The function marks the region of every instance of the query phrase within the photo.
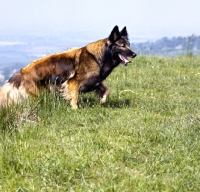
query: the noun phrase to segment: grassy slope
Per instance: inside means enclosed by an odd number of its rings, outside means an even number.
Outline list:
[[[111,94],[106,105],[100,106],[94,98],[93,94],[87,94],[80,97],[79,102],[79,109],[74,111],[62,100],[47,94],[35,101],[31,101],[10,109],[0,111],[1,140],[1,170],[0,191],[14,191],[18,190],[25,191],[200,191],[200,99],[199,95],[200,75],[200,58],[192,58],[188,57],[174,58],[145,57],[141,56],[135,59],[134,63],[125,68],[120,65],[105,82],[111,89]]]

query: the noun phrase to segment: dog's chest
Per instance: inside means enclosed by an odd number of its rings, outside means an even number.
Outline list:
[[[92,76],[82,82],[82,85],[80,87],[79,92],[86,92],[93,91],[102,81],[99,75],[97,76]]]

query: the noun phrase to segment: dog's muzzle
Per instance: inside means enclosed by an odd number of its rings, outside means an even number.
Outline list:
[[[133,54],[127,57],[127,56],[120,53],[118,53],[119,59],[120,57],[121,63],[125,66],[127,66],[129,62],[130,64],[132,61],[133,60],[129,60],[128,57],[133,58],[137,56],[137,54],[133,52]]]

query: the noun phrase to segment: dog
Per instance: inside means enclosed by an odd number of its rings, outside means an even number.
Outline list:
[[[128,59],[128,57],[132,58],[136,57],[136,53],[131,50],[126,27],[124,27],[120,32],[118,26],[115,26],[108,37],[89,44],[80,48],[73,48],[67,51],[53,54],[36,60],[31,63],[12,76],[0,89],[0,106],[7,106],[13,103],[17,103],[23,99],[27,99],[29,95],[36,97],[44,88],[52,90],[54,86],[64,99],[69,100],[72,109],[77,109],[78,107],[77,102],[79,93],[84,93],[94,91],[99,97],[101,104],[106,102],[106,100],[110,92],[110,90],[103,82],[112,71],[116,67],[121,63],[126,66],[132,61]]]

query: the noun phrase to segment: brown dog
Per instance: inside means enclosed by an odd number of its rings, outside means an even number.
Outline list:
[[[120,33],[117,25],[115,26],[109,36],[110,37],[89,44],[81,48],[76,48],[63,52],[47,56],[34,61],[27,66],[23,68],[16,74],[11,77],[0,89],[0,106],[4,106],[14,102],[15,104],[22,99],[27,98],[28,95],[37,96],[40,91],[44,88],[51,89],[53,85],[60,92],[64,99],[69,100],[72,108],[76,110],[79,91],[80,92],[84,92],[95,91],[100,98],[100,103],[104,103],[111,90],[102,83],[115,67],[121,63],[126,66],[131,61],[126,57],[130,57],[134,58],[136,55],[130,48],[130,44],[128,40],[128,34],[125,26]]]

